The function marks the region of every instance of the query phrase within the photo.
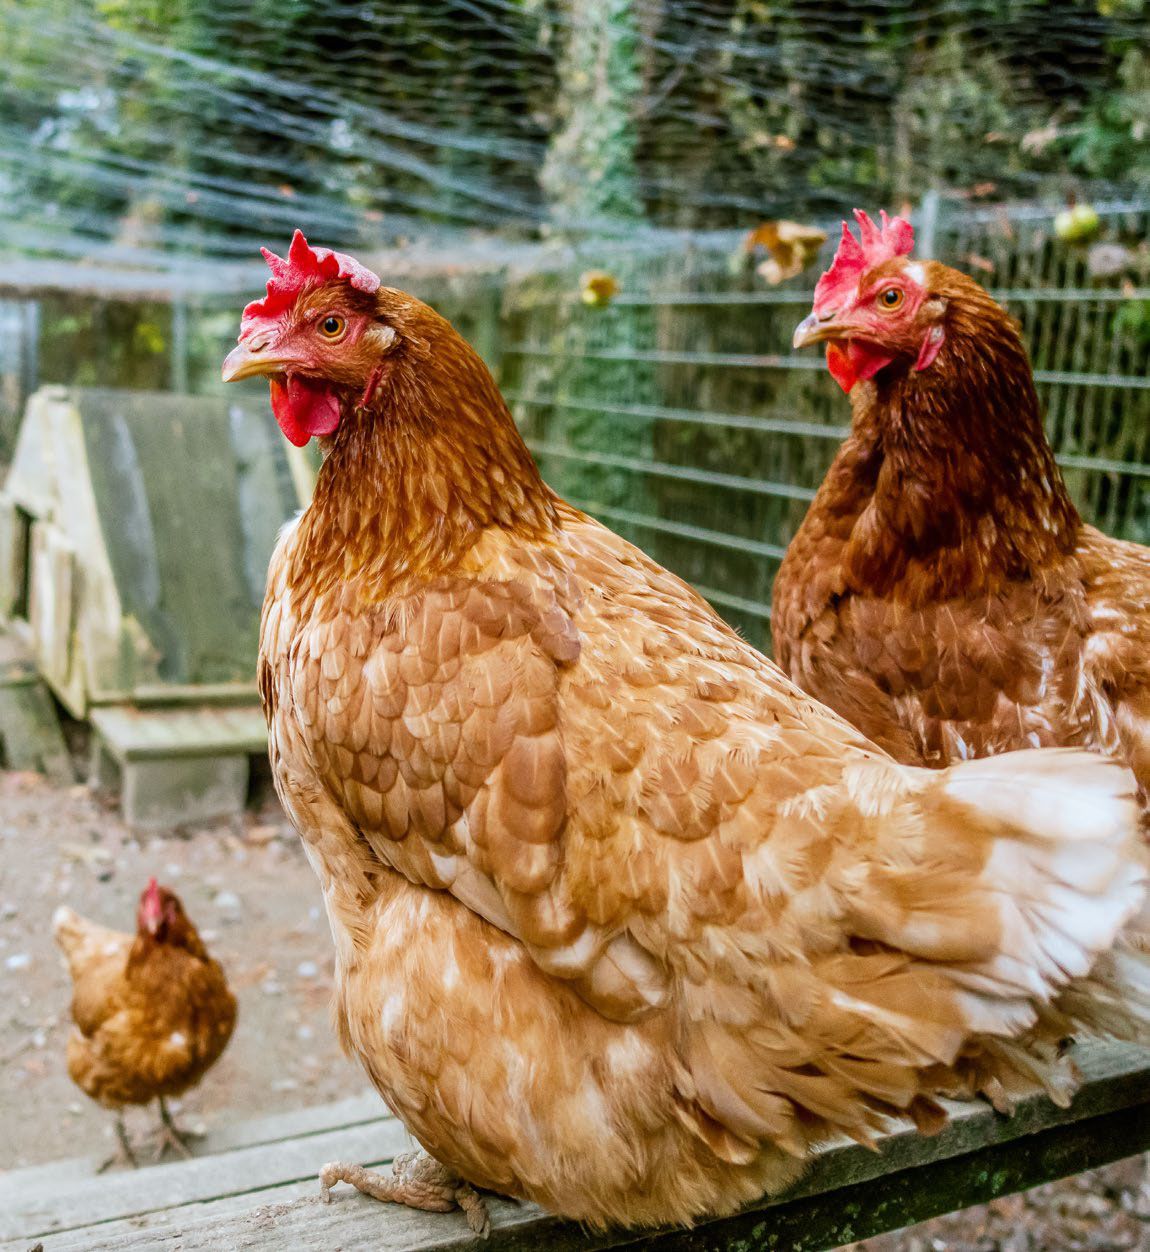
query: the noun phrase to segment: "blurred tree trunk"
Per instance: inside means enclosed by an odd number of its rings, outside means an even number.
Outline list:
[[[647,228],[637,160],[637,119],[643,87],[643,66],[636,0],[569,0],[566,44],[558,63],[559,97],[557,120],[540,177],[555,234],[575,245],[582,270],[604,270],[618,282],[622,295],[633,294],[651,280],[647,268],[634,244]],[[652,420],[647,418],[597,412],[596,401],[618,406],[656,404],[658,399],[654,365],[628,360],[595,360],[595,353],[625,354],[655,348],[655,320],[648,306],[619,304],[588,306],[580,298],[577,272],[562,275],[556,296],[561,305],[551,346],[564,359],[548,368],[557,402],[543,435],[548,442],[561,444],[571,451],[644,459],[652,455]],[[652,495],[650,478],[634,471],[557,457],[545,459],[545,471],[559,489],[585,507],[604,506],[648,514]],[[651,535],[637,530],[631,537],[650,547]]]

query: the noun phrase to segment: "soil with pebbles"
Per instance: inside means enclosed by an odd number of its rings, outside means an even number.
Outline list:
[[[332,945],[318,885],[295,834],[272,797],[237,821],[195,827],[165,836],[138,835],[125,826],[112,805],[79,786],[61,789],[35,774],[0,772],[0,1072],[6,1113],[0,1120],[0,1170],[71,1156],[107,1154],[112,1144],[112,1117],[72,1086],[65,1068],[65,1045],[70,1023],[70,980],[51,935],[51,914],[65,903],[91,919],[122,930],[133,930],[138,896],[151,875],[177,892],[211,952],[222,963],[239,1002],[238,1024],[225,1054],[199,1085],[177,1102],[182,1122],[194,1128],[335,1100],[367,1089],[363,1071],[343,1056],[331,1027]],[[154,1108],[127,1112],[129,1133],[144,1137],[155,1123]]]

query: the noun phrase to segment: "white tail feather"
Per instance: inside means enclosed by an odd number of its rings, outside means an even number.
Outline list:
[[[1057,1000],[1057,1008],[1086,1029],[1150,1042],[1150,956],[1134,933],[1124,934],[1145,908],[1147,897],[1147,853],[1141,836],[1135,782],[1129,771],[1111,760],[1078,750],[1027,750],[956,765],[943,774],[942,794],[964,806],[983,829],[1001,828],[981,876],[985,886],[998,893],[1002,940],[997,957],[964,972],[959,979],[971,992],[1001,996],[1023,995],[1039,1005]]]

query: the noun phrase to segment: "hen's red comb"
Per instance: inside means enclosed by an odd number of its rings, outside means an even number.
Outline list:
[[[865,211],[854,209],[854,216],[860,228],[860,237],[856,241],[845,221],[842,226],[842,237],[831,266],[820,278],[816,286],[814,298],[814,311],[818,313],[836,308],[854,291],[862,274],[885,261],[911,253],[914,243],[914,233],[911,224],[901,216],[890,220],[885,211],[880,212],[881,227],[877,226]]]
[[[370,294],[381,286],[380,278],[350,256],[327,249],[310,247],[301,230],[297,229],[293,236],[286,261],[266,248],[260,249],[273,274],[267,283],[267,294],[263,299],[249,303],[244,310],[242,320],[275,317],[289,308],[307,286],[340,278],[345,279],[355,288]]]

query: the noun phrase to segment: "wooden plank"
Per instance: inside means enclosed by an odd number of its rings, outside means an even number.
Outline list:
[[[0,686],[24,685],[38,680],[38,674],[31,648],[25,640],[18,639],[11,630],[0,630]]]
[[[582,1228],[547,1216],[533,1206],[492,1200],[492,1252],[530,1252],[543,1246],[554,1252],[622,1247],[674,1252],[718,1252],[731,1249],[816,1252],[1126,1156],[1150,1147],[1150,1085],[1145,1051],[1110,1044],[1083,1048],[1078,1055],[1086,1082],[1071,1108],[1063,1111],[1038,1095],[1022,1102],[1014,1118],[1002,1118],[983,1103],[949,1104],[952,1122],[932,1140],[904,1127],[884,1137],[878,1154],[845,1142],[824,1148],[803,1181],[778,1199],[759,1202],[735,1217],[703,1224],[693,1230],[588,1234]],[[98,1246],[123,1252],[161,1249],[201,1252],[216,1248],[329,1250],[333,1248],[457,1252],[476,1245],[460,1214],[431,1215],[379,1204],[342,1187],[330,1206],[320,1206],[313,1175],[326,1158],[321,1135],[307,1139],[310,1170],[285,1185],[239,1187],[233,1174],[228,1194],[165,1206],[154,1203],[136,1221],[74,1228],[70,1247]],[[287,1151],[293,1144],[264,1151]]]
[[[125,821],[134,829],[163,831],[193,823],[240,816],[244,812],[249,782],[249,756],[245,753],[213,755],[179,753],[171,756],[135,756],[122,763],[121,807]]]
[[[75,590],[76,576],[76,552],[69,540],[53,523],[37,520],[32,527],[29,620],[32,628],[36,658],[42,674],[58,689],[67,690],[72,686],[73,668],[73,643],[76,614]]]
[[[220,1247],[272,1252],[288,1248],[300,1252],[464,1252],[482,1247],[494,1252],[596,1252],[613,1248],[666,1252],[821,1252],[1104,1164],[1115,1158],[1116,1143],[1133,1151],[1150,1146],[1150,1119],[1144,1106],[1053,1128],[1039,1135],[893,1173],[871,1182],[776,1203],[687,1230],[589,1233],[577,1224],[556,1221],[534,1207],[493,1198],[487,1200],[494,1230],[488,1243],[477,1242],[459,1214],[425,1214],[348,1193],[323,1206],[314,1181],[200,1206],[162,1215],[142,1230],[125,1223],[79,1231],[63,1241],[46,1243],[45,1252],[76,1252],[96,1246],[116,1252],[212,1252]],[[224,1205],[247,1201],[241,1214]]]
[[[141,710],[129,705],[94,708],[91,712],[91,722],[112,756],[119,762],[137,760],[229,754],[253,754],[266,752],[267,734],[264,716],[258,707],[207,706],[191,708]]]
[[[299,1202],[305,1203],[318,1197],[318,1179],[313,1177],[304,1181],[247,1192],[214,1200],[202,1201],[168,1210],[157,1210],[143,1215],[114,1220],[95,1227],[84,1227],[49,1237],[45,1243],[45,1252],[90,1252],[95,1247],[102,1249],[118,1248],[122,1242],[144,1235],[155,1241],[165,1232],[177,1233],[196,1228],[207,1227],[242,1213],[246,1220],[257,1223],[263,1221],[263,1211]],[[28,1240],[0,1243],[0,1252],[28,1252]],[[145,1240],[144,1247],[155,1246]],[[322,1221],[322,1213],[317,1213],[317,1220]],[[384,1169],[387,1162],[379,1162]]]
[[[362,1094],[324,1105],[301,1108],[220,1127],[210,1132],[195,1143],[195,1156],[205,1156],[241,1148],[277,1142],[365,1125],[393,1121],[393,1117],[377,1092],[369,1089]]]
[[[75,782],[75,773],[59,722],[56,709],[44,684],[38,680],[6,684],[0,681],[0,758],[9,769],[42,772],[59,785],[67,786]]]
[[[377,1093],[368,1089],[363,1094],[324,1105],[307,1107],[212,1127],[201,1137],[193,1139],[189,1146],[194,1157],[203,1157],[228,1151],[390,1120],[391,1116]],[[27,1199],[37,1192],[61,1193],[63,1179],[68,1184],[77,1179],[95,1177],[101,1157],[74,1157],[0,1173],[0,1211],[20,1197]]]
[[[395,1153],[405,1150],[410,1140],[400,1123],[392,1118],[275,1143],[242,1148],[205,1157],[73,1180],[53,1194],[38,1188],[28,1196],[18,1196],[0,1211],[0,1239],[35,1239],[66,1231],[97,1229],[105,1222],[140,1216],[193,1203],[315,1178],[321,1164],[332,1159],[390,1160]]]

